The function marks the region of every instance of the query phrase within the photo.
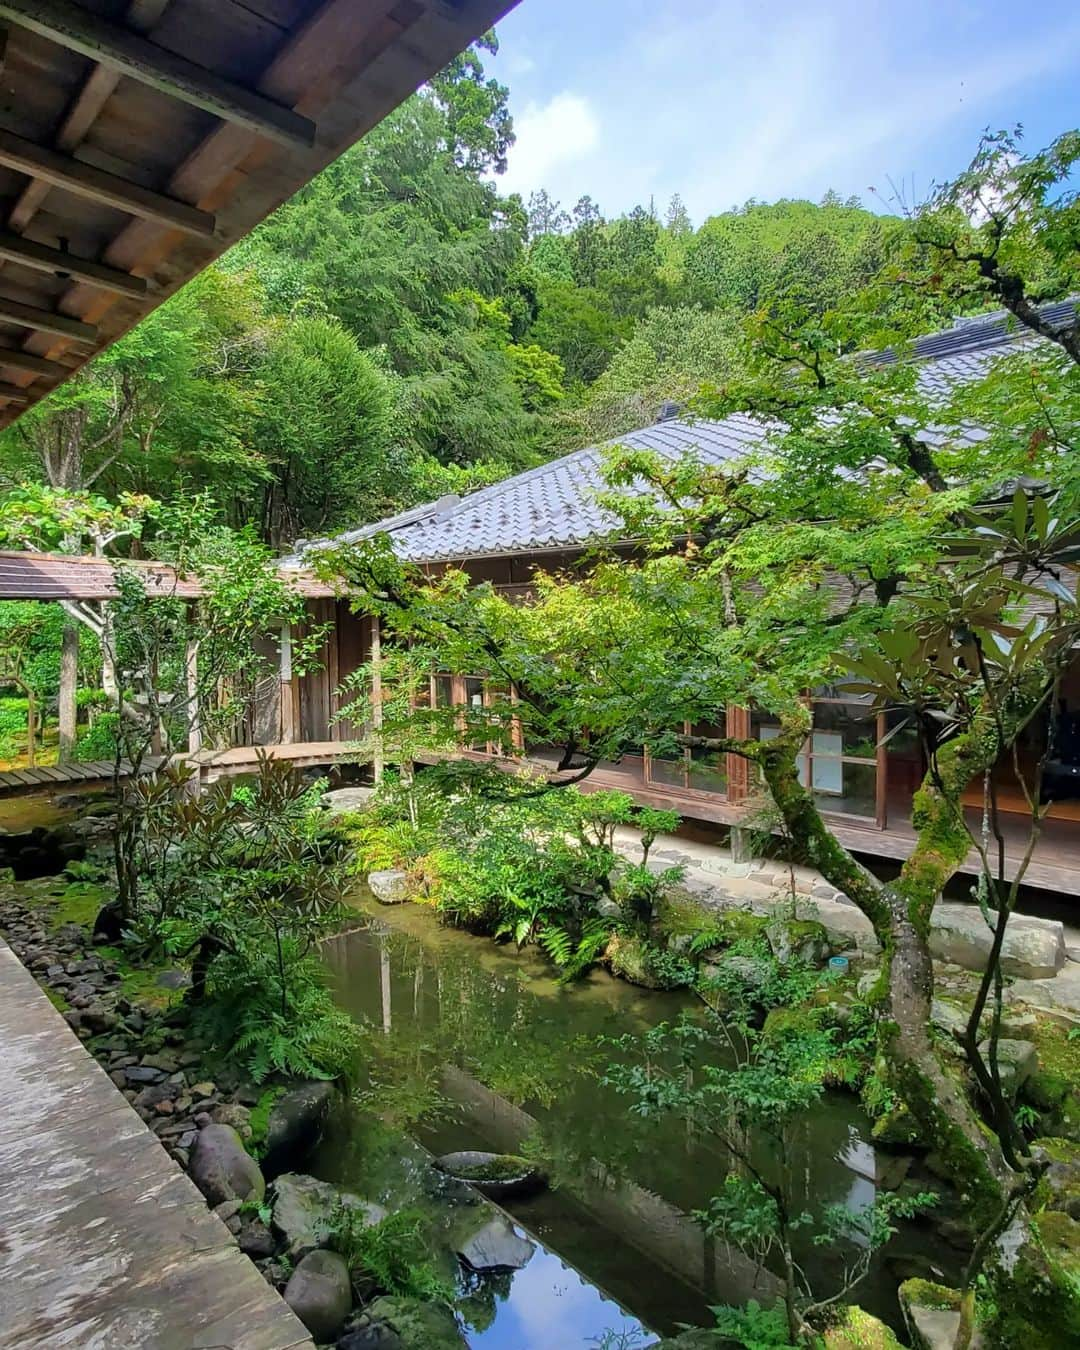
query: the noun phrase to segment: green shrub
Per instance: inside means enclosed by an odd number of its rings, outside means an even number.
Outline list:
[[[274,1074],[306,1078],[333,1078],[352,1075],[362,1040],[361,1032],[351,1017],[334,1003],[318,960],[300,955],[294,943],[288,943],[285,952],[285,998],[283,1010],[276,951],[268,946],[255,946],[219,957],[210,968],[205,1001],[194,1008],[193,1028],[259,1083]]]
[[[677,868],[655,875],[644,864],[658,831],[676,828],[678,816],[638,806],[628,794],[608,791],[584,794],[572,789],[538,790],[527,782],[510,782],[490,766],[472,765],[463,777],[460,764],[451,777],[434,767],[410,783],[388,774],[372,806],[350,827],[360,869],[405,868],[441,917],[456,925],[519,945],[537,942],[560,969],[564,981],[578,977],[601,957],[615,924],[597,914],[598,901],[612,898],[621,909],[618,925],[643,933],[666,891],[683,873]],[[642,862],[624,865],[614,850],[615,830],[625,825],[640,830]],[[689,982],[681,968],[676,984]]]
[[[385,1294],[451,1303],[455,1297],[455,1290],[447,1280],[440,1276],[431,1260],[432,1243],[427,1217],[417,1209],[403,1209],[389,1215],[377,1224],[371,1225],[362,1209],[341,1205],[334,1211],[330,1246],[342,1256],[351,1272],[363,1272]]]
[[[76,759],[86,761],[114,759],[117,754],[119,722],[119,714],[113,711],[97,713],[91,725],[80,731],[77,737],[75,754]]]

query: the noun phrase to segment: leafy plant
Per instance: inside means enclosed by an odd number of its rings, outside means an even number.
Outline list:
[[[709,1307],[715,1318],[715,1330],[717,1337],[749,1350],[801,1350],[790,1339],[786,1313],[782,1303],[778,1302],[770,1307],[765,1307],[751,1299],[744,1308],[721,1306]]]
[[[335,1208],[331,1222],[330,1246],[343,1257],[351,1272],[365,1276],[383,1293],[452,1304],[456,1293],[451,1283],[438,1273],[431,1259],[430,1222],[421,1210],[402,1209],[388,1215],[378,1223],[370,1224],[364,1210],[342,1204]]]

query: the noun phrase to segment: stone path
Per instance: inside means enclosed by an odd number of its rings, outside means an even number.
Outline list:
[[[227,1230],[95,1062],[8,947],[0,939],[0,1100],[4,1125],[0,1137],[0,1350],[285,1350],[314,1350],[302,1325],[235,1244]]]

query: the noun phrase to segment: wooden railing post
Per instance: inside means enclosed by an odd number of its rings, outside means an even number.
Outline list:
[[[373,756],[373,775],[375,783],[380,783],[384,769],[384,759],[381,741],[379,734],[383,726],[381,654],[381,630],[380,619],[376,614],[371,617],[371,659],[372,671],[371,692],[372,710],[371,715],[375,741]]]
[[[282,744],[291,744],[297,740],[296,713],[293,696],[292,680],[293,676],[292,663],[292,639],[290,625],[286,622],[281,625],[279,644],[279,683],[281,738]]]

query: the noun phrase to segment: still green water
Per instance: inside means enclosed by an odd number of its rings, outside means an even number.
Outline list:
[[[559,987],[541,956],[440,926],[428,909],[404,905],[359,918],[358,928],[325,944],[324,952],[341,1003],[372,1028],[377,1062],[367,1104],[437,1153],[459,1149],[532,1150],[543,1159],[555,1185],[537,1196],[506,1204],[516,1221],[542,1245],[526,1269],[503,1281],[481,1329],[467,1329],[471,1345],[486,1350],[543,1350],[596,1344],[609,1329],[628,1332],[627,1346],[652,1341],[638,1327],[671,1334],[680,1323],[709,1324],[708,1304],[772,1299],[776,1287],[739,1254],[707,1240],[691,1216],[721,1186],[726,1160],[713,1139],[696,1135],[681,1119],[643,1120],[628,1111],[628,1102],[598,1081],[613,1052],[597,1040],[672,1019],[694,1006],[689,996],[642,990],[598,972],[570,988]],[[796,1179],[796,1205],[816,1211],[831,1201],[859,1209],[871,1202],[893,1159],[878,1156],[869,1141],[869,1125],[853,1097],[836,1092],[802,1122],[790,1168]],[[954,1271],[958,1257],[922,1225],[901,1231],[859,1292],[858,1302],[897,1325],[896,1284],[907,1275]],[[322,1176],[401,1204],[401,1183],[388,1182],[385,1167],[374,1177],[360,1112],[327,1142],[316,1165]],[[808,1244],[800,1256],[816,1290],[832,1291],[841,1275],[841,1253]]]

